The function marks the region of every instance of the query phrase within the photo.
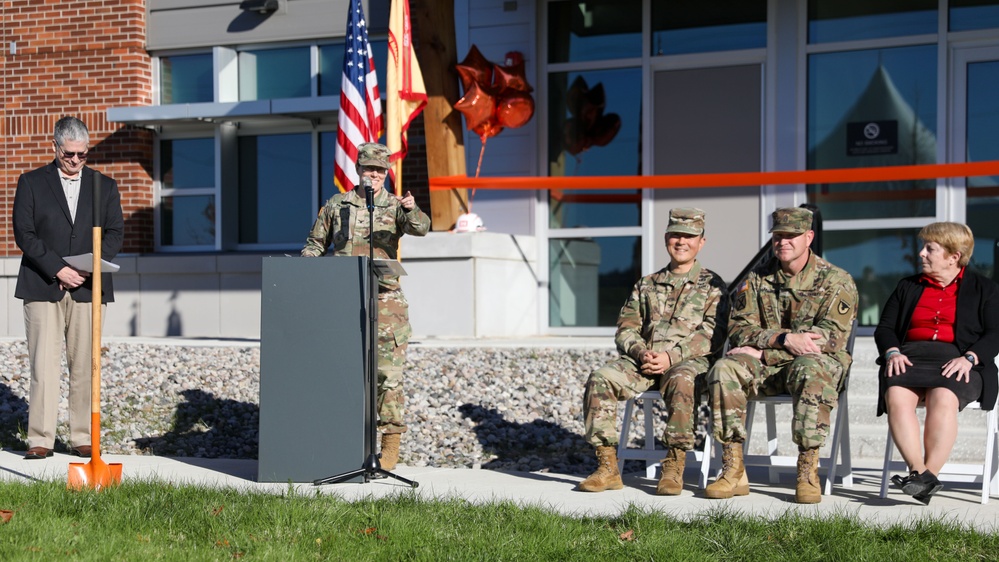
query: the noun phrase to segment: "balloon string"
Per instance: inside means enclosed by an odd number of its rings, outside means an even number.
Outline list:
[[[481,170],[481,167],[486,146],[487,137],[482,137],[482,144],[479,155],[475,174],[475,178],[478,178]],[[472,205],[472,201],[474,197],[476,188],[473,187],[470,195],[468,201],[468,212],[471,213]]]

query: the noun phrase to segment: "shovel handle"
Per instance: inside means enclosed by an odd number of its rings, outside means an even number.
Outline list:
[[[100,409],[101,346],[101,314],[102,292],[101,258],[102,232],[101,203],[102,199],[101,188],[101,176],[100,172],[95,172],[93,183],[93,225],[92,248],[93,261],[92,270],[92,347],[91,413],[99,415]],[[93,445],[99,449],[99,436],[92,429],[92,437]]]

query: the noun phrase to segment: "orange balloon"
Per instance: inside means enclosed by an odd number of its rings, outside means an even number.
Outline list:
[[[477,84],[482,88],[487,89],[491,87],[492,81],[493,64],[489,62],[473,44],[465,58],[462,62],[456,65],[456,69],[459,73],[464,91],[468,92],[472,84]]]
[[[455,103],[454,108],[461,112],[465,117],[467,129],[473,130],[486,121],[492,118],[496,107],[495,97],[480,88],[478,84],[473,83],[466,92],[464,96]]]
[[[535,109],[535,104],[531,95],[519,91],[500,96],[496,106],[496,120],[501,126],[509,128],[517,128],[522,126],[528,122],[532,117]]]
[[[499,133],[503,131],[503,127],[497,123],[497,122],[494,118],[490,118],[472,129],[475,133],[479,135],[481,141],[484,145],[488,138],[498,135]]]

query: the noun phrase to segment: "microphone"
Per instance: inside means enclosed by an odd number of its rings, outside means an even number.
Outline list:
[[[374,195],[372,183],[370,177],[362,177],[362,185],[365,191],[366,205],[369,210],[374,208],[374,204],[373,199]]]

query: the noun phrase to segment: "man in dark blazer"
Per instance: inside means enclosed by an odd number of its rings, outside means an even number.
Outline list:
[[[90,438],[92,285],[89,273],[70,266],[62,258],[93,252],[94,176],[99,173],[85,166],[89,145],[89,131],[83,122],[73,117],[63,117],[55,124],[53,141],[55,161],[19,176],[13,207],[13,227],[16,244],[23,253],[14,297],[23,300],[25,324],[31,375],[26,459],[42,459],[53,455],[60,390],[62,345],[65,338],[69,371],[69,424],[71,453],[85,457],[92,455]],[[102,257],[110,261],[122,248],[124,225],[119,193],[115,180],[101,176]],[[110,273],[102,275],[103,303],[113,302],[113,287]]]

